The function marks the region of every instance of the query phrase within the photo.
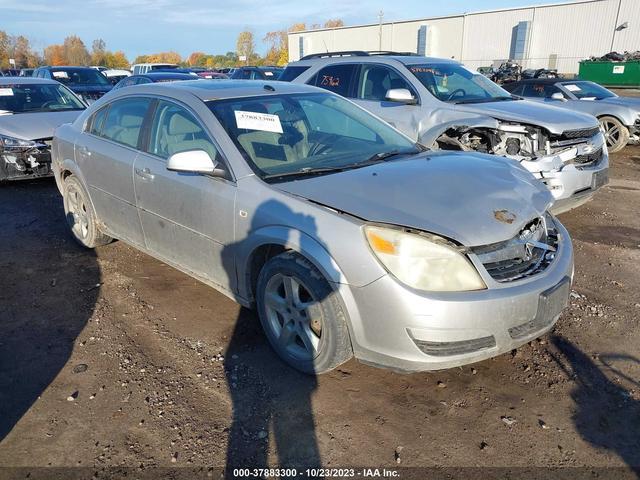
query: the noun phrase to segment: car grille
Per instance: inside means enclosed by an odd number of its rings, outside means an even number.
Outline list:
[[[510,282],[535,275],[543,271],[554,261],[558,244],[558,233],[552,218],[548,217],[535,219],[522,229],[518,235],[510,240],[480,247],[473,247],[471,252],[475,253],[491,277],[498,282]]]
[[[564,139],[589,138],[597,134],[600,130],[600,126],[596,126],[591,128],[585,129],[570,130],[564,131],[560,137]]]
[[[583,166],[595,165],[599,164],[603,157],[603,149],[601,148],[594,152],[587,154],[580,155],[574,158],[573,161],[576,164]]]

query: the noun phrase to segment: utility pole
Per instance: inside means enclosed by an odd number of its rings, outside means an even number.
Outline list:
[[[381,51],[382,51],[382,19],[384,15],[384,14],[383,10],[380,10],[378,14],[379,22],[379,46],[378,50]]]

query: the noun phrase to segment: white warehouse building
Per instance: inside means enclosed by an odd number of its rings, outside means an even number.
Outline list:
[[[614,51],[622,52],[640,50],[640,0],[581,0],[571,2],[487,11],[366,25],[293,32],[288,35],[289,61],[295,61],[308,54],[351,50],[415,52],[421,55],[445,58],[455,58],[474,70],[481,66],[496,66],[508,59],[515,59],[525,68],[555,68],[561,73],[577,73],[580,60]]]

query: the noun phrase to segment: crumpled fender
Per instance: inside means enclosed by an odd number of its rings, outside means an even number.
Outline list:
[[[500,121],[492,117],[475,115],[465,112],[463,117],[459,114],[463,112],[455,112],[456,115],[450,115],[454,113],[449,110],[441,110],[435,113],[426,121],[422,121],[419,130],[418,141],[422,144],[428,147],[434,144],[437,139],[445,132],[451,129],[455,129],[466,130],[472,128],[478,128],[497,129],[499,125]]]

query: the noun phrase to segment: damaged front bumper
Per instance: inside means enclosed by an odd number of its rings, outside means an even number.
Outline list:
[[[577,207],[589,201],[597,190],[608,183],[609,156],[603,134],[599,132],[587,141],[550,155],[536,158],[535,160],[521,160],[522,165],[547,186],[554,197],[554,204],[551,210],[554,214],[562,213]]]
[[[9,146],[0,142],[0,181],[25,179],[52,176],[51,163],[51,139],[39,139],[41,140],[32,141],[26,146]]]

